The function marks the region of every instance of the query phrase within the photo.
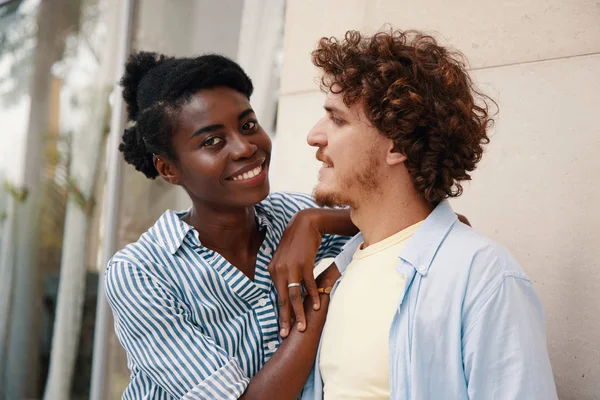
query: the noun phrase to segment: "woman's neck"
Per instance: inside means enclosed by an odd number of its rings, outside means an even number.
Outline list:
[[[259,231],[255,216],[254,207],[250,206],[245,208],[227,209],[219,207],[214,207],[201,203],[193,203],[192,210],[182,219],[196,229],[198,233],[200,242],[206,247],[225,255],[232,254],[239,256],[246,256],[256,252],[262,241],[262,236]]]

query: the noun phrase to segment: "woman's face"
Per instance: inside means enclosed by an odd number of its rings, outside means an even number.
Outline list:
[[[194,202],[201,201],[213,207],[227,208],[236,207],[245,207],[256,204],[263,200],[269,194],[268,168],[270,163],[271,141],[269,137],[259,124],[247,98],[242,94],[230,88],[220,87],[211,89],[203,89],[194,95],[192,101],[184,105],[181,109],[172,140],[173,149],[177,157],[176,162],[162,161],[164,165],[157,165],[157,169],[166,180],[183,186],[189,194]]]

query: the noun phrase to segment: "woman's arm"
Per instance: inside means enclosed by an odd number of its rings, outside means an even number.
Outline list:
[[[313,310],[308,300],[307,317],[311,326],[305,333],[294,331],[252,380],[246,375],[237,359],[231,356],[191,322],[186,308],[170,291],[141,268],[128,262],[117,262],[110,265],[106,273],[106,292],[115,317],[117,335],[129,357],[148,378],[174,398],[210,398],[277,399],[294,399],[301,392],[313,365],[326,315],[329,295],[321,294],[323,307],[319,310]],[[320,275],[317,281],[320,287],[332,287],[339,274],[336,267]]]
[[[332,209],[322,208],[314,208],[312,209],[306,209],[299,212],[303,218],[307,218],[312,221],[312,222],[322,234],[328,234],[344,236],[355,236],[359,231],[352,221],[351,218],[351,212],[349,208]]]
[[[314,310],[318,310],[320,306],[320,296],[318,295],[313,273],[315,261],[324,234],[328,234],[344,236],[352,236],[359,232],[350,219],[350,209],[336,209],[310,208],[299,211],[290,222],[281,239],[276,252],[268,268],[279,297],[280,315],[280,335],[285,338],[289,335],[292,316],[292,310],[295,317],[297,329],[302,332],[306,329],[307,323],[302,298],[301,288],[297,286],[288,287],[289,284],[298,283],[303,283]]]
[[[178,300],[171,290],[147,272],[143,265],[119,261],[110,264],[106,271],[105,282],[107,297],[115,317],[115,329],[120,342],[127,352],[128,358],[144,374],[145,378],[161,388],[173,398],[237,398],[243,394],[250,381],[238,360],[231,356],[210,337],[204,334],[198,326],[191,322],[188,308]]]
[[[324,324],[329,303],[329,294],[319,294],[321,306],[318,310],[313,309],[311,300],[308,296],[304,302],[306,313],[307,326],[304,332],[293,330],[272,357],[251,381],[243,395],[240,399],[248,400],[253,399],[296,399],[301,392],[307,380],[315,361],[318,346]],[[332,287],[339,275],[336,265],[332,265],[329,269],[322,273],[317,279],[317,285],[323,288]]]

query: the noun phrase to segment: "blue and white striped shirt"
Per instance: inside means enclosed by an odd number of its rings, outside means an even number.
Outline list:
[[[130,383],[123,395],[123,399],[236,399],[243,394],[250,380],[275,352],[281,341],[279,334],[277,296],[267,267],[287,225],[298,211],[316,206],[311,197],[303,194],[274,193],[254,208],[260,228],[266,230],[265,239],[258,253],[254,282],[219,254],[201,245],[195,230],[181,219],[185,212],[168,211],[136,242],[119,251],[109,262],[105,279],[107,296],[115,317],[115,331],[127,353],[128,365],[131,372]],[[316,260],[337,255],[348,238],[325,235]]]

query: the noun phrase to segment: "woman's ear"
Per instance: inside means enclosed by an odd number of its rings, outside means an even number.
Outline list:
[[[172,161],[168,160],[162,156],[156,155],[156,153],[153,157],[153,162],[156,169],[161,177],[166,181],[174,185],[180,185],[180,174],[177,168]]]

